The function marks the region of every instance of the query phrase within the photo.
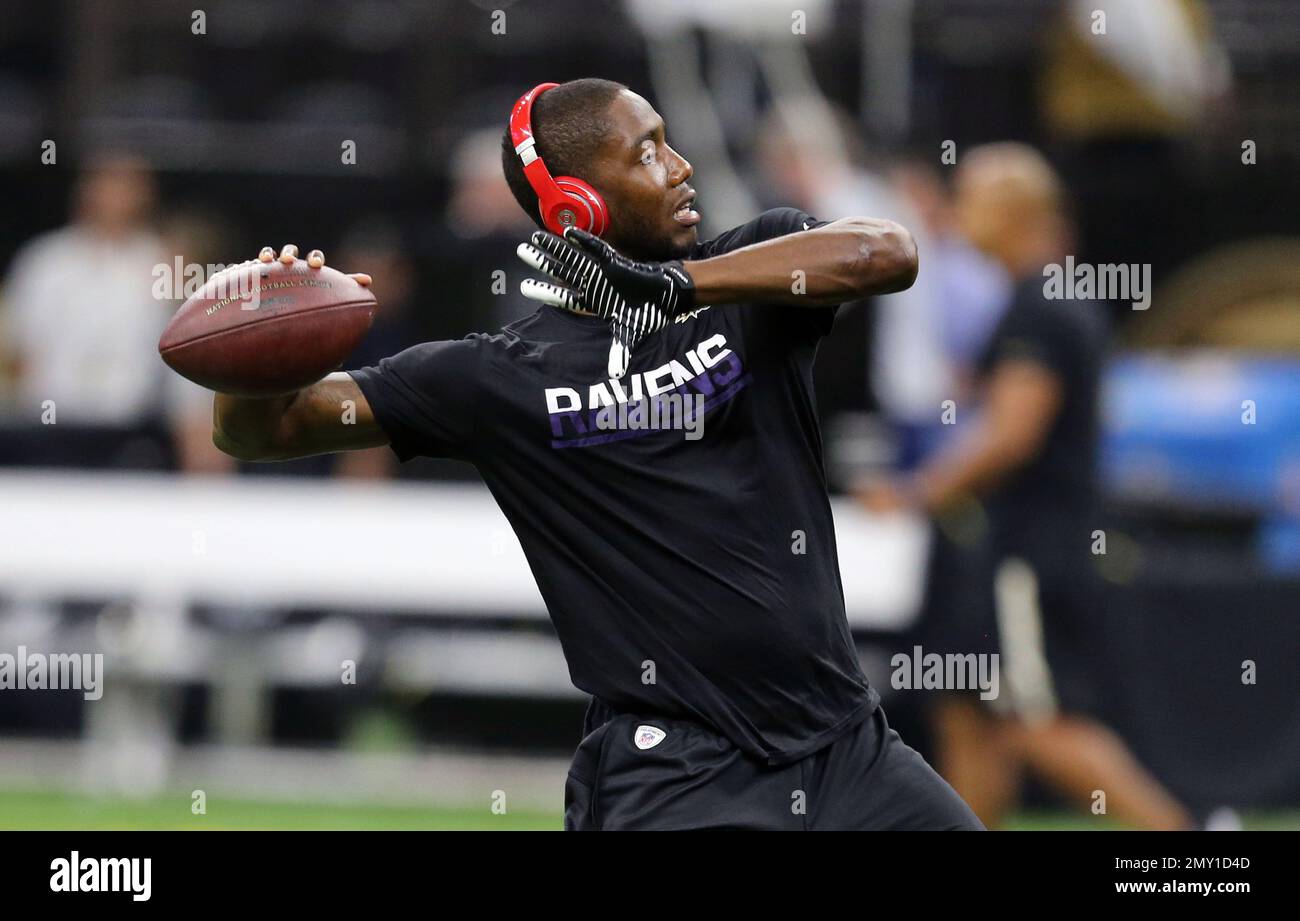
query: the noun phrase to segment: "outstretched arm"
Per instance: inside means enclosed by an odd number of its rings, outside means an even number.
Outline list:
[[[376,447],[388,444],[388,439],[378,425],[365,397],[353,379],[345,372],[337,372],[308,387],[293,393],[267,398],[250,398],[218,393],[214,401],[213,442],[225,453],[245,461],[276,461],[327,453]]]
[[[524,262],[552,277],[558,284],[527,279],[520,285],[524,296],[571,310],[590,312],[609,320],[615,334],[609,362],[610,377],[620,378],[628,366],[630,352],[643,337],[664,328],[675,316],[690,311],[695,303],[721,304],[753,301],[812,307],[831,306],[862,297],[905,290],[914,282],[917,270],[916,248],[909,231],[891,221],[869,218],[849,218],[741,248],[705,260],[654,262],[635,261],[617,252],[610,244],[580,229],[569,227],[562,238],[546,232],[536,232],[517,250]]]

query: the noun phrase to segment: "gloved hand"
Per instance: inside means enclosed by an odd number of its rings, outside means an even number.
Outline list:
[[[626,371],[632,350],[645,336],[665,328],[674,317],[694,307],[695,284],[679,260],[661,263],[635,261],[617,252],[612,246],[587,232],[568,227],[563,238],[540,230],[531,236],[531,243],[520,244],[517,253],[524,262],[559,281],[558,285],[527,278],[520,286],[524,296],[570,310],[585,310],[606,319],[614,330],[608,366],[610,378],[621,378]]]

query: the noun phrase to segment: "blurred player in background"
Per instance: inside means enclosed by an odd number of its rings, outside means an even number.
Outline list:
[[[823,222],[793,208],[774,209],[705,243],[700,241],[691,165],[666,142],[664,121],[642,97],[609,80],[539,86],[517,102],[501,149],[505,176],[520,206],[538,225],[566,235],[536,232],[519,255],[558,283],[525,281],[523,291],[545,305],[494,334],[424,343],[355,373],[335,374],[297,393],[262,400],[217,395],[214,438],[226,451],[262,461],[389,444],[403,461],[418,456],[457,457],[475,464],[518,536],[555,625],[575,685],[594,696],[566,788],[566,828],[977,829],[983,826],[949,786],[890,727],[859,665],[846,618],[811,378],[814,355],[843,301],[907,289],[917,275],[916,251],[909,232],[892,222],[865,217]],[[620,403],[644,411],[654,396],[700,397],[703,428],[694,440],[677,430],[602,425],[599,414]],[[339,421],[344,400],[355,406],[355,425]],[[601,238],[564,225],[604,230]]]
[[[1098,385],[1107,336],[1103,308],[1089,301],[1045,297],[1043,267],[1062,260],[1073,244],[1060,180],[1033,148],[1009,143],[978,147],[961,157],[955,187],[957,219],[967,239],[1003,266],[1015,283],[1013,296],[980,359],[983,405],[978,422],[906,480],[867,482],[860,491],[861,502],[876,513],[910,507],[938,516],[985,497],[989,514],[995,624],[962,625],[985,609],[975,591],[970,604],[948,613],[956,635],[976,637],[982,630],[989,649],[1000,649],[1005,692],[992,713],[979,701],[948,694],[939,708],[938,727],[943,772],[987,825],[997,827],[1014,804],[1020,768],[1027,765],[1077,803],[1093,804],[1096,792],[1105,793],[1107,814],[1143,829],[1191,828],[1192,816],[1137,762],[1117,736],[1093,719],[1104,699],[1095,677],[1105,654],[1106,622],[1089,548],[1099,515],[1095,476]]]

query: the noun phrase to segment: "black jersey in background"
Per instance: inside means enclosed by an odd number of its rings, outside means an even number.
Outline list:
[[[575,686],[593,695],[597,720],[614,711],[700,720],[770,765],[792,762],[823,746],[870,714],[879,700],[860,669],[846,620],[812,384],[812,364],[819,339],[830,330],[836,309],[753,304],[701,305],[638,345],[625,378],[611,382],[605,372],[611,333],[604,320],[545,307],[493,334],[419,345],[352,373],[399,457],[446,456],[473,462],[517,533],[556,628]],[[673,392],[703,398],[701,437],[690,440],[682,430],[604,429],[598,416],[608,403]],[[700,259],[816,225],[807,214],[778,208],[695,248],[689,258]]]
[[[1019,554],[1044,563],[1064,564],[1086,558],[1096,520],[1099,383],[1106,344],[1105,306],[1084,300],[1046,298],[1042,278],[1031,277],[1018,284],[1011,303],[998,324],[980,361],[981,372],[988,374],[1002,361],[1026,360],[1041,365],[1058,379],[1063,393],[1063,403],[1036,458],[1010,476],[989,502],[995,547],[999,552]]]

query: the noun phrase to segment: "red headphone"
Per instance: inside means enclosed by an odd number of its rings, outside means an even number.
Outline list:
[[[608,212],[603,198],[589,185],[578,178],[563,176],[554,179],[536,150],[531,121],[532,106],[537,96],[559,84],[543,82],[519,98],[512,111],[509,123],[512,144],[523,164],[523,173],[538,197],[540,214],[547,229],[561,236],[567,227],[574,226],[598,236],[602,236],[609,226]]]

